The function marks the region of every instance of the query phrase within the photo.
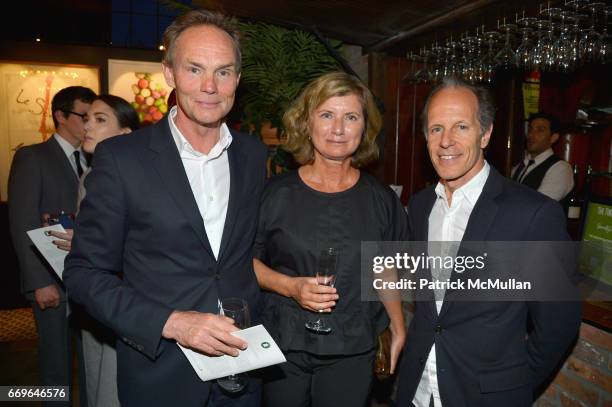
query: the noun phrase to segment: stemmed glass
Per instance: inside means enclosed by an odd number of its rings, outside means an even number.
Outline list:
[[[446,44],[446,49],[444,64],[441,74],[442,77],[452,77],[457,75],[457,64],[456,59],[457,61],[456,51],[457,43],[452,41],[452,37]]]
[[[588,4],[591,12],[591,27],[583,31],[583,33],[579,43],[579,53],[584,62],[591,62],[596,61],[599,57],[599,53],[602,46],[602,37],[596,30],[596,18],[598,9],[605,6],[605,3],[596,2]]]
[[[238,298],[228,298],[223,300],[220,305],[220,312],[221,314],[233,319],[236,327],[242,329],[248,328],[251,324],[249,311],[247,302],[245,300]],[[245,373],[241,373],[223,377],[218,379],[217,380],[218,385],[227,392],[236,393],[244,389],[248,383],[248,375]]]
[[[553,17],[557,16],[562,12],[562,8],[550,7],[550,3],[549,1],[547,7],[540,6],[540,14],[548,17],[548,29],[544,38],[544,43],[546,44],[547,52],[545,53],[545,57],[543,61],[544,65],[544,70],[551,71],[557,66],[557,61],[555,51],[555,46],[556,42],[554,38],[554,35],[559,25],[553,22]]]
[[[422,68],[415,73],[414,80],[416,83],[423,84],[427,84],[432,82],[433,78],[432,74],[429,69],[428,64],[429,58],[432,53],[424,48],[421,52],[421,55],[423,62]]]
[[[555,66],[558,71],[563,72],[568,72],[575,69],[576,63],[573,57],[572,41],[569,29],[571,29],[567,23],[572,17],[573,13],[566,11],[560,11],[557,15],[561,22],[561,27],[559,36],[553,46],[553,57],[555,61]]]
[[[467,34],[462,40],[463,55],[463,59],[461,69],[461,75],[463,79],[471,83],[475,82],[477,78],[477,71],[474,56],[476,41],[476,37],[472,37]]]
[[[436,41],[435,47],[433,44],[431,53],[434,57],[433,67],[430,72],[431,72],[432,80],[436,83],[441,81],[443,77],[442,72],[443,72],[442,59],[443,52],[445,51],[444,47],[438,46]]]
[[[537,23],[537,42],[530,52],[530,63],[532,70],[536,70],[541,71],[545,70],[547,62],[550,58],[552,44],[548,35],[544,36],[545,28],[549,26],[549,22],[545,20],[539,20]]]
[[[530,55],[534,46],[530,36],[533,31],[533,27],[536,27],[538,19],[534,17],[524,17],[524,11],[523,13],[523,17],[517,21],[521,28],[519,30],[522,34],[522,39],[520,45],[515,51],[517,59],[517,65],[521,68],[527,71],[531,69]]]
[[[517,57],[511,43],[511,33],[517,29],[517,25],[513,24],[503,22],[505,23],[498,27],[501,30],[505,32],[505,42],[501,50],[495,55],[495,59],[499,67],[503,69],[513,69],[517,67],[517,63],[516,61]]]
[[[495,31],[490,31],[483,34],[487,40],[488,44],[488,48],[484,56],[480,61],[478,65],[479,67],[478,79],[483,82],[490,83],[493,81],[494,73],[495,73],[496,61],[494,51],[494,44],[498,37],[499,37],[499,33]]]
[[[612,50],[611,38],[608,32],[608,17],[612,12],[612,6],[608,6],[603,9],[604,19],[604,27],[601,35],[602,43],[599,54],[600,60],[601,63],[606,64],[609,62],[610,54]]]
[[[333,287],[335,283],[336,279],[338,252],[336,248],[325,248],[319,255],[317,266],[316,276],[317,284]],[[332,328],[327,325],[323,319],[320,317],[314,321],[308,321],[304,324],[306,328],[317,333],[324,333],[326,334],[331,332]]]

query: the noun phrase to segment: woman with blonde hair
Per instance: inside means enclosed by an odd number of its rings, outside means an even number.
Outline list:
[[[356,77],[340,72],[332,72],[311,82],[284,115],[284,123],[288,139],[286,148],[300,165],[299,170],[273,177],[264,191],[254,252],[254,265],[259,284],[265,291],[263,313],[265,325],[284,352],[288,362],[268,369],[264,381],[264,405],[269,407],[284,406],[365,406],[370,393],[377,336],[389,325],[392,333],[391,370],[395,369],[406,335],[400,300],[376,302],[361,301],[360,247],[362,241],[404,240],[407,233],[407,221],[403,207],[394,192],[360,169],[378,158],[378,148],[375,141],[381,127],[381,117],[370,91]],[[336,286],[318,285],[315,276],[321,251],[331,249],[336,253]],[[315,331],[309,321],[320,320],[329,327],[322,331]]]

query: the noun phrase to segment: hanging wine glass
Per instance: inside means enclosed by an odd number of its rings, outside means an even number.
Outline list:
[[[415,83],[420,84],[426,84],[431,83],[433,78],[431,73],[429,69],[428,62],[431,55],[431,52],[426,49],[422,49],[420,55],[423,62],[421,69],[416,72],[415,77]]]
[[[532,29],[528,27],[521,27],[518,31],[522,33],[522,39],[520,44],[516,51],[517,64],[521,69],[528,70],[530,65],[529,62],[529,57],[531,50],[533,46],[529,36],[532,32]]]
[[[511,41],[511,34],[517,30],[517,25],[509,23],[505,23],[505,18],[503,24],[497,28],[504,32],[505,40],[503,47],[500,50],[495,56],[496,63],[499,68],[508,70],[517,68],[517,56],[512,46]]]
[[[585,20],[589,17],[587,15],[578,13],[578,14],[574,13],[573,18],[573,24],[571,28],[571,51],[572,57],[576,62],[576,66],[577,66],[583,63],[580,54],[579,46],[581,35],[580,22]]]
[[[529,55],[529,64],[532,70],[540,72],[546,70],[546,63],[550,58],[552,45],[546,29],[549,25],[549,22],[545,20],[539,20],[536,24],[537,28],[537,41],[535,45],[532,49]]]
[[[461,74],[463,79],[471,83],[475,82],[477,78],[476,62],[474,57],[475,53],[476,38],[474,37],[466,36],[462,41],[465,45],[464,60]]]
[[[531,69],[530,56],[531,52],[534,47],[534,44],[531,37],[538,21],[538,19],[533,17],[523,17],[517,21],[521,27],[519,30],[522,34],[522,40],[515,52],[517,57],[517,65],[522,69],[528,71]]]
[[[406,56],[407,60],[411,62],[410,67],[410,71],[404,75],[401,79],[401,82],[407,82],[413,84],[417,83],[416,82],[416,76],[415,61],[419,60],[419,55],[412,53],[414,52],[409,52]]]
[[[486,43],[486,39],[484,35],[484,24],[480,30],[480,32],[478,26],[476,29],[476,33],[474,37],[474,52],[473,56],[474,62],[474,82],[482,82],[484,78],[484,72],[485,68],[480,64],[485,55],[486,51],[484,53],[482,47]]]
[[[579,45],[579,52],[580,56],[584,62],[593,62],[598,60],[600,50],[602,46],[602,39],[600,34],[596,30],[596,18],[599,9],[607,5],[599,2],[589,3],[588,8],[591,13],[591,26],[585,30],[583,30]]]
[[[458,71],[457,64],[457,54],[456,56],[457,43],[453,42],[452,38],[446,43],[445,52],[445,57],[442,72],[441,71],[442,77],[452,77],[457,76]]]
[[[558,16],[562,9],[554,7],[550,7],[550,1],[546,6],[542,5],[540,7],[540,14],[543,16],[548,17],[548,24],[546,32],[545,30],[543,41],[547,49],[545,53],[543,63],[545,71],[551,71],[555,70],[557,61],[554,47],[556,42],[554,35],[556,30],[558,32],[558,25],[553,22],[553,17]]]
[[[567,72],[572,71],[576,68],[577,60],[573,47],[569,22],[573,17],[573,13],[569,11],[561,11],[557,16],[561,22],[561,31],[559,36],[553,46],[553,55],[555,59],[555,66],[558,71],[567,73]]]
[[[497,31],[490,31],[483,34],[486,40],[487,44],[487,50],[484,54],[479,63],[479,71],[478,78],[480,82],[492,83],[493,79],[497,62],[495,57],[494,46],[500,35]]]
[[[590,2],[587,0],[565,0],[565,8],[573,8],[573,19],[572,17],[573,24],[570,31],[571,33],[571,49],[572,59],[576,61],[575,64],[577,66],[583,62],[580,56],[579,48],[579,44],[581,35],[580,28],[580,23],[589,17],[580,11]]]
[[[444,54],[444,48],[437,45],[437,41],[432,47],[431,53],[433,57],[433,61],[431,71],[432,77],[432,81],[436,83],[440,82],[443,77],[442,55]]]

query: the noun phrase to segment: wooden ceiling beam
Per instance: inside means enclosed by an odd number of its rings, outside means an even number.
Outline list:
[[[414,27],[409,30],[400,32],[392,36],[365,48],[364,53],[375,52],[381,52],[399,42],[415,36],[424,32],[449,23],[466,16],[473,11],[491,4],[499,2],[499,0],[474,0],[449,12],[442,14]]]

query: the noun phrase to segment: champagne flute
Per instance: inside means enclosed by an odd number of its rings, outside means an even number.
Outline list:
[[[249,328],[250,324],[250,318],[247,301],[239,298],[227,298],[222,301],[220,307],[220,312],[221,314],[233,319],[235,326],[241,329]],[[227,376],[217,379],[217,383],[221,388],[230,393],[236,393],[242,391],[248,383],[248,375],[245,373],[240,373]]]
[[[336,272],[338,252],[335,248],[327,248],[320,252],[316,274],[317,284],[333,287],[336,280]],[[319,333],[329,333],[333,330],[327,325],[320,316],[316,321],[308,321],[305,323],[305,327],[310,330]]]

